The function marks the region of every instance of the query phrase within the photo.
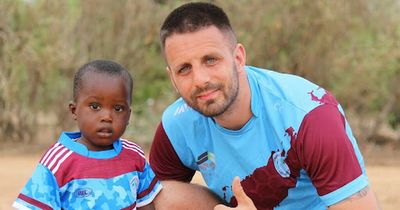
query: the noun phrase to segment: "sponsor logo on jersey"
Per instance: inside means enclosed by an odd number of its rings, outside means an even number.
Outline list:
[[[207,170],[214,169],[216,165],[215,162],[215,155],[213,153],[209,152],[205,152],[198,156],[197,161],[198,162],[196,162],[200,169],[201,170],[205,171]]]
[[[74,196],[80,198],[88,197],[93,195],[93,190],[90,188],[81,188],[77,189],[74,193]]]

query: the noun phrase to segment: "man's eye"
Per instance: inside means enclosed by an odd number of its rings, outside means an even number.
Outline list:
[[[186,66],[184,66],[179,69],[178,69],[177,73],[179,74],[183,74],[189,71],[190,70],[190,66],[184,65]]]
[[[209,64],[214,64],[217,60],[217,59],[212,57],[208,57],[206,60],[206,63]]]
[[[94,110],[100,110],[100,108],[101,108],[99,104],[90,104],[89,107]]]
[[[114,110],[117,112],[122,112],[124,109],[124,107],[120,105],[116,105],[115,107],[114,105]]]

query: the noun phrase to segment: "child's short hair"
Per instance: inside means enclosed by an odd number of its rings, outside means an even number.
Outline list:
[[[94,60],[90,62],[85,64],[81,67],[78,70],[75,74],[73,84],[73,100],[76,101],[78,93],[81,87],[82,76],[86,73],[89,72],[93,72],[105,74],[112,76],[120,76],[125,79],[128,83],[130,100],[131,103],[131,101],[133,86],[133,81],[132,77],[126,68],[119,64],[115,62],[108,60]]]

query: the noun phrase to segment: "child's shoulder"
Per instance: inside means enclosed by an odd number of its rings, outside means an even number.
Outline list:
[[[66,147],[62,144],[60,142],[56,142],[52,144],[48,147],[48,148],[43,154],[39,161],[41,164],[46,165],[45,163],[47,163],[51,162],[51,160],[55,158],[55,156],[59,157],[61,155],[60,152],[63,151]]]
[[[141,156],[139,157],[145,158],[145,154],[141,146],[139,145],[138,144],[126,139],[121,139],[121,143],[122,145],[123,151],[131,154]]]

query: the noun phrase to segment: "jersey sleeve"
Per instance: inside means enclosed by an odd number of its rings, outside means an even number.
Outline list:
[[[149,161],[150,159],[150,164],[156,175],[159,179],[164,180],[175,180],[187,182],[190,182],[194,175],[195,171],[185,166],[184,166],[173,147],[165,131],[161,122],[160,123],[156,131],[151,147]]]
[[[162,187],[159,180],[156,178],[154,173],[147,162],[146,161],[143,172],[139,172],[139,183],[137,195],[137,207],[141,207],[151,203],[160,191]]]
[[[362,166],[359,161],[355,151],[359,149],[352,144],[346,131],[346,120],[336,106],[324,104],[316,108],[306,115],[299,130],[298,137],[297,154],[298,152],[300,162],[315,186],[318,193],[327,206],[334,204],[348,197],[362,189],[368,185],[368,180],[366,176],[362,171]]]
[[[39,164],[36,168],[33,174],[28,181],[22,190],[13,204],[13,207],[17,209],[61,209],[60,194],[60,190],[57,183],[55,178],[49,169],[41,164]]]

